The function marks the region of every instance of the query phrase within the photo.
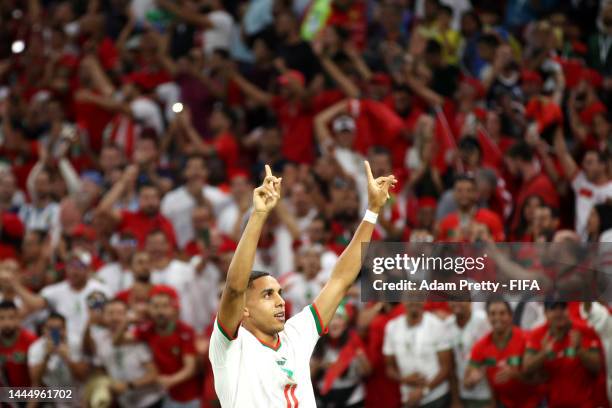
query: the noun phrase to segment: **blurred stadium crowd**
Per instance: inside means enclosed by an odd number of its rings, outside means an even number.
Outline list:
[[[256,269],[269,271],[283,284],[288,315],[311,303],[361,219],[368,203],[361,163],[367,157],[376,176],[394,173],[401,181],[379,221],[374,239],[413,242],[473,242],[484,238],[500,242],[611,242],[612,238],[612,136],[610,110],[612,99],[612,1],[588,0],[2,0],[0,6],[0,381],[1,385],[74,387],[80,401],[53,406],[192,407],[217,406],[207,349],[219,291],[251,206],[252,189],[260,183],[265,162],[283,178],[283,199],[268,222],[257,254]],[[363,304],[357,284],[315,349],[311,373],[321,407],[607,407],[612,398],[612,321],[606,303],[531,302]]]

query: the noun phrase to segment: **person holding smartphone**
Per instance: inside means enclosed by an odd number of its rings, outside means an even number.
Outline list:
[[[28,362],[31,380],[34,387],[72,388],[74,393],[72,399],[65,402],[57,402],[55,406],[61,408],[79,406],[80,402],[78,397],[80,385],[88,375],[89,365],[83,358],[80,342],[68,341],[65,318],[60,314],[52,312],[44,323],[42,336],[31,345],[28,351]]]

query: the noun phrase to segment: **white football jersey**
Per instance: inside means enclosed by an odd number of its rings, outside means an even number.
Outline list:
[[[214,374],[216,392],[223,408],[259,407],[266,408],[315,408],[316,406],[309,366],[311,355],[319,337],[324,331],[321,319],[315,305],[306,306],[302,311],[286,321],[284,329],[278,336],[277,345],[269,345],[262,342],[246,329],[239,327],[236,338],[232,339],[230,334],[215,320],[213,332],[210,339],[209,356]]]

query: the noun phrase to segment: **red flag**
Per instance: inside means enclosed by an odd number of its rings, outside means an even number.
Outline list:
[[[322,395],[326,395],[330,390],[335,380],[343,374],[350,365],[355,357],[359,349],[365,353],[365,347],[361,339],[353,330],[349,335],[349,339],[340,352],[337,361],[329,367],[326,373],[325,373],[323,385],[321,392]]]

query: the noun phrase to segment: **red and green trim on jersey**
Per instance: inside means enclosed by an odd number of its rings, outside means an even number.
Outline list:
[[[297,388],[297,384],[287,384],[284,388],[284,395],[286,403],[287,403],[286,408],[299,408],[299,402],[295,394],[295,389]]]
[[[319,336],[321,336],[327,333],[328,332],[328,328],[324,326],[324,325],[317,307],[315,303],[313,303],[309,305],[310,310],[313,316]]]
[[[218,328],[223,335],[227,340],[232,341],[236,339],[237,337],[238,327],[236,330],[234,335],[232,336],[229,335],[230,331],[222,324],[217,315],[217,324]]]

